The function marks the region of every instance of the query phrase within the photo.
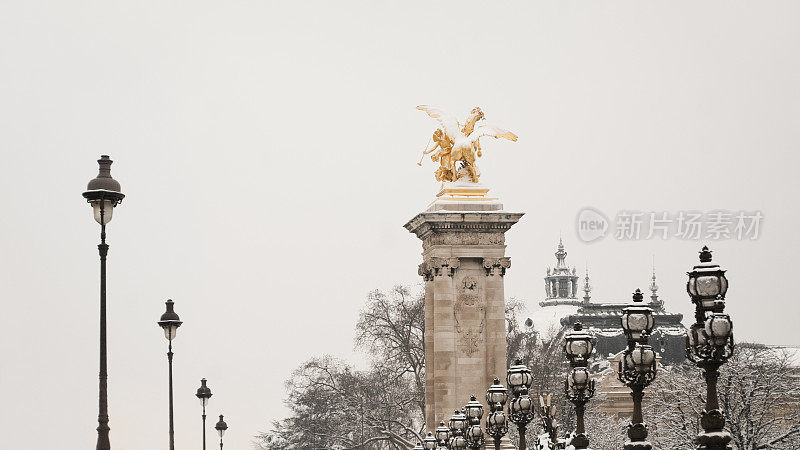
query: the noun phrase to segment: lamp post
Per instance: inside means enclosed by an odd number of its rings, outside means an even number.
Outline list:
[[[98,161],[99,169],[98,176],[88,183],[87,190],[82,195],[93,208],[95,220],[101,225],[100,242],[98,248],[100,260],[100,300],[99,389],[98,436],[96,446],[97,450],[110,450],[107,387],[107,383],[106,306],[106,261],[109,247],[106,243],[106,225],[112,218],[114,208],[120,203],[125,196],[121,192],[120,184],[111,177],[110,167],[113,162],[108,155],[102,155]]]
[[[651,450],[652,446],[646,439],[648,434],[646,425],[643,420],[642,409],[642,401],[645,387],[649,385],[656,377],[656,362],[655,353],[651,346],[647,344],[649,335],[653,328],[654,322],[651,309],[641,304],[644,296],[638,288],[633,295],[634,304],[625,308],[622,314],[622,326],[626,336],[628,348],[623,352],[623,359],[619,362],[618,373],[619,380],[631,389],[634,405],[632,421],[628,428],[629,441],[625,443],[624,450]]]
[[[495,450],[499,450],[500,448],[502,437],[506,435],[508,431],[508,424],[506,416],[504,412],[504,406],[508,398],[508,393],[506,388],[501,384],[499,379],[495,378],[493,383],[487,391],[486,396],[487,403],[490,408],[490,413],[487,415],[486,422],[487,435],[493,438]]]
[[[158,325],[162,327],[166,338],[169,342],[168,352],[169,380],[169,436],[170,450],[174,450],[174,426],[173,403],[173,388],[172,365],[173,358],[172,345],[172,341],[176,336],[177,330],[182,324],[179,317],[174,311],[174,302],[169,298],[166,303],[166,312],[161,317]]]
[[[696,438],[697,449],[706,450],[726,450],[732,448],[728,445],[732,438],[731,434],[724,429],[725,419],[718,402],[717,387],[720,366],[728,360],[734,351],[733,324],[729,316],[724,314],[725,296],[728,286],[728,281],[723,270],[716,264],[712,263],[712,253],[705,245],[700,252],[700,264],[695,266],[692,272],[688,272],[687,290],[695,306],[695,322],[691,327],[687,336],[687,357],[701,368],[707,385],[706,405],[701,414],[701,425],[703,429]]]
[[[223,415],[219,415],[219,420],[215,426],[220,438],[220,450],[224,449],[223,448],[223,437],[228,427],[226,423],[223,419]]]
[[[595,381],[591,379],[588,370],[588,359],[593,349],[592,336],[584,330],[581,322],[576,322],[572,331],[567,334],[565,338],[564,351],[569,361],[571,369],[566,379],[564,388],[567,399],[575,406],[576,416],[576,432],[570,443],[576,449],[588,449],[589,440],[586,434],[584,420],[585,406],[593,396],[595,391]]]
[[[468,447],[472,449],[482,449],[485,441],[484,433],[480,425],[481,420],[483,416],[483,406],[476,400],[476,396],[472,394],[470,401],[464,406],[464,411],[468,421],[468,427],[466,430],[466,441]]]
[[[455,410],[449,421],[450,437],[448,444],[448,448],[451,450],[463,450],[467,448],[467,441],[465,436],[468,425],[468,421],[465,411]]]
[[[203,450],[206,450],[206,407],[211,396],[213,395],[209,387],[207,387],[207,381],[204,377],[201,381],[201,386],[197,390],[196,396],[201,400],[202,408],[202,434]]]
[[[509,406],[510,420],[517,426],[519,435],[519,450],[526,450],[526,427],[534,419],[533,402],[528,392],[532,382],[531,371],[524,365],[520,359],[517,359],[507,372],[507,382],[511,390],[514,397]]]

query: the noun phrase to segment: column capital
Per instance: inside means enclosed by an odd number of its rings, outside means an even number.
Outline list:
[[[497,275],[504,276],[507,268],[510,268],[511,264],[510,257],[501,257],[497,258],[483,258],[483,266],[486,271],[486,276],[492,276]]]
[[[418,274],[423,277],[426,281],[430,281],[434,279],[434,277],[446,275],[452,277],[460,264],[459,258],[455,257],[428,257],[418,267]]]

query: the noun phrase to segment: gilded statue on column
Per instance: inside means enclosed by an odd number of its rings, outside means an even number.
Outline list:
[[[517,141],[517,136],[510,131],[484,124],[477,124],[484,119],[484,114],[479,107],[473,108],[463,126],[457,119],[438,108],[426,105],[421,105],[416,108],[424,111],[431,117],[437,120],[441,127],[434,132],[432,138],[433,146],[425,149],[418,165],[421,165],[425,155],[432,154],[431,159],[440,164],[435,174],[436,180],[453,182],[465,177],[470,181],[477,183],[480,176],[480,172],[476,164],[476,158],[483,156],[479,138],[486,136],[497,138],[503,138],[513,141]]]

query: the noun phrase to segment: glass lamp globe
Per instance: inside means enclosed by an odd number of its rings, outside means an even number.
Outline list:
[[[579,322],[574,324],[573,330],[568,333],[565,338],[564,351],[571,360],[586,360],[591,354],[593,350],[592,337],[590,334],[583,330],[583,325]]]
[[[689,277],[687,284],[687,291],[693,302],[706,311],[711,311],[715,309],[715,300],[724,300],[728,287],[728,281],[725,275],[726,271],[721,269],[719,265],[712,263],[712,252],[705,245],[700,252],[700,264],[693,267],[692,271],[687,273]]]
[[[464,409],[466,417],[471,420],[476,420],[480,421],[483,415],[483,407],[481,403],[476,400],[476,396],[472,394],[470,401],[465,405]]]
[[[511,401],[510,405],[510,409],[512,413],[517,414],[528,414],[532,412],[533,408],[533,401],[529,395],[523,394],[516,398]]]
[[[445,425],[442,420],[439,425],[435,431],[435,437],[439,442],[446,443],[450,437],[451,433],[449,428]]]
[[[94,218],[98,224],[106,225],[111,221],[113,214],[115,203],[110,200],[96,200],[90,202],[93,209]]]
[[[463,411],[455,410],[453,416],[451,416],[449,423],[450,430],[454,435],[457,432],[465,430],[468,425],[467,418]]]
[[[638,341],[642,339],[644,335],[649,335],[654,326],[654,320],[651,308],[642,304],[643,298],[643,294],[639,288],[633,293],[633,304],[623,309],[621,320],[622,327],[628,339]]]
[[[500,411],[491,412],[487,418],[487,424],[494,427],[502,427],[506,422],[506,418],[504,413],[502,410]]]
[[[467,435],[472,442],[478,441],[483,438],[484,434],[482,429],[480,425],[474,424],[467,429]]]
[[[452,437],[449,443],[451,450],[461,450],[466,449],[467,445],[465,437],[461,435],[457,435]]]
[[[650,345],[639,345],[626,355],[625,360],[626,367],[637,371],[643,373],[650,371],[655,363],[655,353]]]
[[[575,367],[570,374],[569,381],[570,387],[577,390],[581,390],[585,389],[588,385],[590,378],[588,371],[585,367]]]
[[[493,383],[487,391],[486,396],[487,403],[491,406],[493,405],[501,409],[506,402],[508,398],[508,393],[506,388],[501,384],[499,379],[495,378]]]
[[[428,432],[426,436],[423,440],[423,448],[426,450],[436,450],[437,445],[437,441],[436,439],[431,432]]]
[[[721,346],[725,344],[732,332],[733,325],[729,315],[721,313],[715,313],[707,318],[704,326],[704,330],[706,338],[711,339],[716,346]]]
[[[512,391],[517,394],[530,387],[532,380],[531,371],[523,364],[521,359],[517,359],[514,364],[508,369],[507,376],[507,382]]]

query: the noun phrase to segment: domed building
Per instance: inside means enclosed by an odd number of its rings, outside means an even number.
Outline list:
[[[530,317],[530,323],[541,332],[558,334],[560,339],[578,321],[595,336],[597,356],[603,358],[617,354],[626,348],[626,340],[621,325],[622,310],[631,303],[630,299],[608,302],[600,302],[592,299],[591,294],[592,289],[587,268],[580,290],[584,293],[582,297],[578,299],[579,279],[574,266],[570,267],[566,262],[567,252],[560,238],[555,256],[557,261],[554,268],[547,268],[544,278],[546,298],[538,303],[540,307]],[[653,309],[655,326],[649,342],[659,354],[663,364],[679,363],[685,359],[685,340],[686,330],[682,323],[682,314],[668,312],[665,308],[664,301],[659,298],[654,268],[649,288],[651,292],[648,306]]]

